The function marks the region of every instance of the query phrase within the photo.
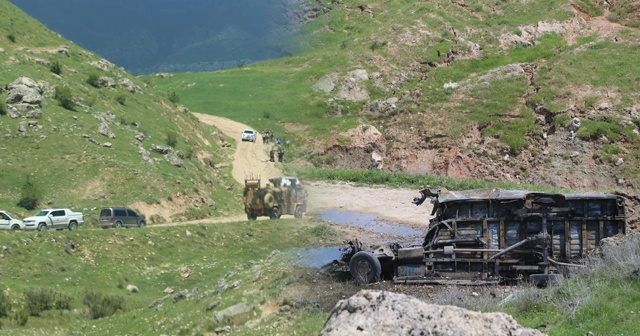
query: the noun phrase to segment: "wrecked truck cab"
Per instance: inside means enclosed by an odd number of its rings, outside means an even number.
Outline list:
[[[432,216],[422,245],[403,247],[397,244],[365,249],[360,241],[354,239],[338,264],[342,270],[347,270],[358,283],[368,283],[376,281],[387,274],[395,283],[412,284],[453,284],[474,285],[493,284],[516,280],[527,280],[543,285],[559,278],[563,267],[574,265],[589,254],[605,238],[626,233],[626,212],[624,200],[621,196],[610,194],[556,194],[514,190],[486,189],[459,191],[441,190],[434,192],[423,187],[414,202],[418,206],[429,197],[434,206]]]

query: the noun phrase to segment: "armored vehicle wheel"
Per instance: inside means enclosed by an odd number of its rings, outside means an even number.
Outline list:
[[[303,217],[303,213],[302,208],[301,206],[296,206],[294,214],[295,219],[296,218],[301,218]]]
[[[279,219],[281,215],[280,212],[279,208],[276,206],[277,207],[273,207],[270,213],[270,219]]]
[[[256,215],[252,213],[248,213],[247,216],[248,220],[256,220],[257,218],[257,216]]]
[[[381,265],[379,260],[369,252],[360,251],[353,256],[349,262],[350,272],[355,281],[359,284],[366,284],[375,282],[380,279],[381,271]]]
[[[529,281],[533,284],[539,287],[545,287],[552,284],[556,283],[562,279],[564,277],[560,274],[531,274],[529,277]]]

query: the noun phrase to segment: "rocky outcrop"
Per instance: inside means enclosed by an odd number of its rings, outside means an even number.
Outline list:
[[[45,90],[45,85],[41,83],[37,83],[29,77],[21,77],[12,82],[8,87],[8,96],[6,100],[6,104],[18,104],[20,103],[32,105],[41,106],[45,101],[42,95]]]
[[[333,309],[319,334],[323,336],[336,335],[420,335],[445,336],[476,335],[535,336],[544,334],[536,330],[522,327],[509,315],[502,313],[480,313],[453,306],[445,306],[429,304],[410,296],[385,291],[363,290],[348,299],[339,301]]]
[[[367,71],[363,69],[357,69],[342,77],[334,73],[326,75],[319,79],[312,87],[313,90],[318,91],[322,91],[326,93],[330,93],[338,88],[335,98],[350,101],[364,101],[369,99],[369,93],[362,83],[369,81],[370,77]]]

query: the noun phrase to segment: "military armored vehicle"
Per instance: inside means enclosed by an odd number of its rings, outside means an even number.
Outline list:
[[[302,218],[307,208],[306,193],[298,179],[294,177],[271,178],[265,187],[261,187],[261,180],[258,178],[245,179],[245,186],[242,200],[245,212],[249,220],[254,220],[261,216],[268,216],[272,219],[278,219],[283,215],[294,215],[295,218]]]
[[[431,219],[422,245],[403,247],[396,243],[366,251],[359,239],[349,241],[341,260],[334,261],[334,270],[348,272],[358,283],[372,283],[383,277],[393,279],[394,283],[411,284],[448,284],[479,285],[528,280],[540,285],[545,285],[561,278],[561,268],[574,266],[605,238],[626,233],[626,212],[624,200],[621,196],[609,194],[558,194],[491,189],[456,191],[439,190],[434,192],[427,188],[422,188],[413,203],[420,206],[428,197],[434,205]]]

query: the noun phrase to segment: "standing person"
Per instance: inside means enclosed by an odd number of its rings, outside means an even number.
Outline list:
[[[270,151],[270,160],[271,162],[275,162],[274,154],[274,150],[273,147]]]
[[[281,147],[278,152],[278,162],[283,162],[284,158],[284,149]]]

